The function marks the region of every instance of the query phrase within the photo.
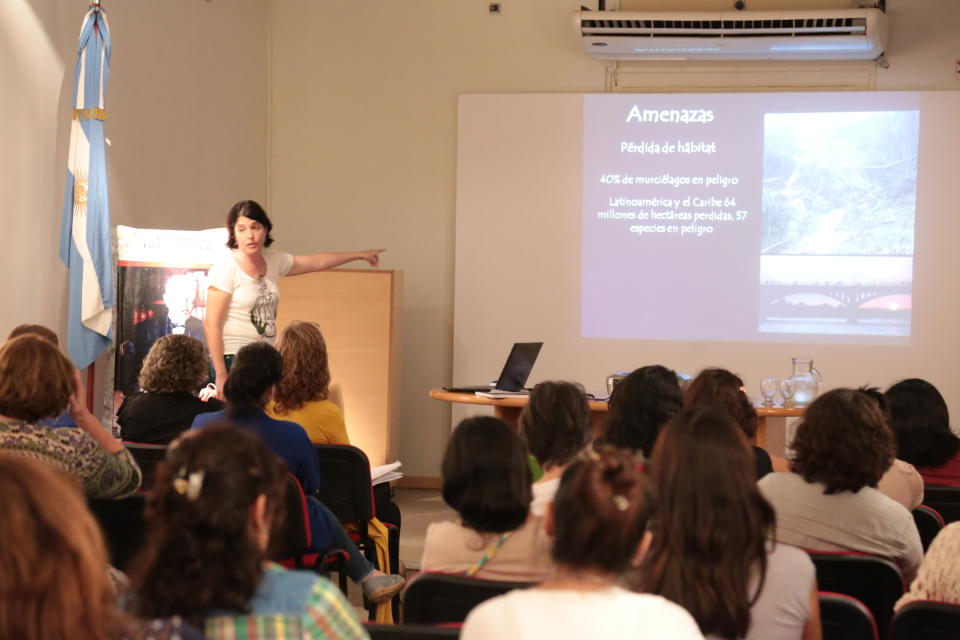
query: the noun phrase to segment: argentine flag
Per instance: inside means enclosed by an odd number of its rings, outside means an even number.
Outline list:
[[[106,116],[104,97],[109,75],[110,37],[106,15],[95,2],[85,16],[80,35],[76,68],[68,168],[60,243],[60,257],[69,270],[68,351],[78,369],[89,365],[112,343],[112,309],[114,305],[114,284],[104,140],[104,123]]]

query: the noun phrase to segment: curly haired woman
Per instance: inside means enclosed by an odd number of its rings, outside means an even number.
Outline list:
[[[875,487],[893,462],[895,448],[893,436],[878,405],[864,393],[851,389],[835,389],[816,399],[807,410],[803,422],[798,426],[792,446],[795,452],[790,473],[771,473],[759,481],[759,488],[777,511],[776,539],[780,542],[808,549],[832,551],[855,551],[887,557],[899,566],[906,583],[915,576],[923,556],[919,535],[912,516],[904,506],[883,494]]]
[[[125,399],[118,412],[117,418],[123,439],[142,443],[167,444],[189,428],[197,414],[222,410],[222,403],[215,399],[204,402],[195,395],[208,378],[207,360],[201,341],[188,336],[171,334],[164,336],[155,342],[145,358],[139,380],[143,392],[133,394]]]

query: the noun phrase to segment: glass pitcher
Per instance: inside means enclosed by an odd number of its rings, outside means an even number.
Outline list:
[[[816,398],[822,378],[818,370],[814,368],[812,359],[792,358],[793,368],[793,373],[790,378],[794,385],[793,406],[798,407],[806,407]]]

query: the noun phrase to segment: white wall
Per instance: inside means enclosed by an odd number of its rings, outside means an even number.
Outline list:
[[[119,2],[104,1],[112,31],[112,66],[107,98],[108,169],[113,223],[144,227],[199,228],[219,226],[233,201],[266,196],[267,6],[262,0],[232,0],[225,2],[126,0]],[[0,105],[0,213],[7,247],[0,255],[2,305],[0,309],[0,335],[21,322],[39,322],[65,332],[66,272],[57,255],[66,170],[66,161],[77,38],[87,3],[58,0],[0,0],[0,84],[5,90]]]
[[[386,245],[385,266],[406,271],[406,306],[401,423],[401,454],[408,475],[436,475],[449,426],[449,408],[426,398],[427,389],[451,382],[473,384],[476,380],[451,380],[456,136],[456,96],[461,93],[510,92],[603,92],[606,67],[582,54],[569,16],[581,3],[576,0],[502,0],[502,15],[487,15],[488,0],[371,0],[361,3],[273,0],[270,32],[271,48],[270,203],[281,226],[282,245],[294,251]],[[960,18],[960,5],[940,0],[891,0],[887,6],[893,21],[888,70],[878,70],[877,89],[957,88],[952,62],[960,55],[960,38],[954,28]],[[750,9],[774,7],[850,6],[841,2],[780,1],[750,2]],[[662,1],[662,9],[727,9],[732,2]],[[642,2],[646,9],[659,3]]]
[[[271,214],[278,221],[278,243],[293,252],[384,246],[383,266],[405,270],[405,305],[401,407],[401,456],[406,474],[436,476],[449,427],[449,407],[427,398],[428,389],[450,383],[452,351],[453,267],[457,95],[463,92],[601,91],[604,83],[603,67],[579,53],[569,19],[577,0],[529,0],[503,3],[503,15],[489,16],[486,2],[475,0],[368,1],[360,3],[316,2],[312,0],[274,0],[271,36]]]

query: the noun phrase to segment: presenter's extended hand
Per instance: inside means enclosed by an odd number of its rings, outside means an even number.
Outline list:
[[[377,249],[369,250],[361,252],[361,258],[369,263],[371,266],[376,267],[379,265],[379,254],[386,250],[381,248],[382,249]]]

